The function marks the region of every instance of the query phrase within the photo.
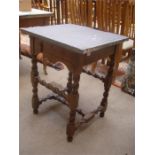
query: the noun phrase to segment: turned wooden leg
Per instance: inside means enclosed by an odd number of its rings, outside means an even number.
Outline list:
[[[76,113],[76,109],[78,105],[78,101],[79,97],[78,90],[79,86],[80,74],[73,74],[73,84],[71,84],[70,78],[69,80],[70,82],[68,84],[69,87],[71,87],[71,91],[69,95],[70,99],[69,104],[70,109],[69,120],[67,127],[67,138],[68,142],[71,142],[73,140],[73,136],[75,131],[75,121]],[[71,73],[70,74],[71,76]]]
[[[102,111],[100,113],[100,117],[104,117],[104,112],[105,112],[107,108],[108,102],[109,89],[110,89],[113,77],[113,72],[114,64],[114,60],[115,54],[114,54],[110,56],[110,61],[111,59],[109,69],[105,79],[104,86],[104,92],[103,97],[101,102],[101,106],[103,107]]]
[[[38,94],[38,78],[37,80],[38,74],[37,61],[34,48],[34,40],[35,39],[31,38],[31,42],[32,56],[32,65],[31,76],[32,88],[33,86],[32,91],[33,95],[32,96],[32,106],[34,114],[37,114],[38,112],[39,103]]]

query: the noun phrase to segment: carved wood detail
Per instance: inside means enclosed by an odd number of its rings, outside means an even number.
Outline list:
[[[32,54],[33,52],[32,57],[32,65],[31,78],[32,88],[33,86],[32,90],[33,94],[32,99],[32,106],[34,114],[37,114],[38,112],[39,103],[38,94],[38,81],[36,77],[38,77],[39,72],[38,74],[37,63],[37,61],[35,52],[35,48],[34,43],[35,43],[35,39],[31,37],[30,40],[31,47],[32,49]]]
[[[39,100],[39,104],[41,104],[46,101],[48,100],[52,100],[52,99],[56,100],[65,105],[68,107],[69,107],[68,101],[67,101],[62,97],[58,96],[60,95],[55,95],[53,94],[51,95],[47,95],[46,97],[42,98]],[[81,109],[76,109],[76,112],[82,116],[85,116],[85,114],[83,113]]]
[[[51,90],[55,93],[64,98],[67,100],[68,100],[68,96],[66,92],[66,91],[63,90],[61,86],[61,90],[59,86],[59,88],[55,86],[52,85],[52,83],[46,83],[46,81],[45,80],[41,80],[39,76],[38,78],[37,78],[39,83],[47,88]]]

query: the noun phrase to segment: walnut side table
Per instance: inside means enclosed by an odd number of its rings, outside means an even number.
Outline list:
[[[30,35],[30,44],[32,51],[32,68],[31,77],[33,89],[32,104],[34,114],[37,114],[40,104],[48,99],[53,99],[57,100],[66,105],[70,108],[69,118],[66,131],[67,133],[67,139],[70,143],[73,139],[73,136],[75,131],[81,124],[86,123],[92,119],[95,115],[99,113],[102,118],[106,110],[108,102],[107,101],[109,90],[112,82],[113,76],[113,72],[115,69],[115,59],[117,56],[117,52],[120,45],[123,41],[128,39],[127,37],[115,34],[92,29],[87,27],[69,24],[62,24],[64,25],[43,26],[39,27],[21,28],[21,31]],[[104,89],[103,98],[98,108],[88,114],[84,114],[81,110],[78,109],[78,103],[79,95],[78,90],[79,86],[80,74],[84,72],[97,78],[104,82]],[[52,62],[60,61],[64,63],[67,67],[69,71],[68,80],[65,89],[59,88],[57,84],[48,83],[40,78],[38,71],[36,57],[38,51],[43,51],[44,58]],[[94,62],[107,56],[111,56],[111,61],[109,69],[107,74],[105,78],[87,71],[83,68],[84,66]],[[38,93],[38,84],[40,84],[51,90],[55,94],[44,98],[39,100]],[[75,123],[76,113],[79,113],[82,117],[79,123]],[[40,42],[40,46],[37,45],[38,41]]]

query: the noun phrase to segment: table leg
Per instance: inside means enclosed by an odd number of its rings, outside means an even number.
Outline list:
[[[112,82],[113,77],[113,73],[114,63],[115,53],[111,55],[110,58],[110,63],[108,72],[105,79],[104,86],[104,90],[105,88],[103,96],[101,103],[102,108],[103,107],[102,111],[100,113],[100,117],[104,117],[104,112],[106,111],[108,103],[108,98],[109,92]]]
[[[32,57],[32,65],[31,76],[32,88],[33,86],[32,93],[33,91],[32,100],[32,106],[34,114],[37,114],[38,112],[39,103],[38,94],[38,79],[37,79],[39,72],[38,74],[37,61],[35,52],[34,48],[35,50],[34,45],[35,47],[34,43],[34,39],[32,38],[31,37],[31,41]]]
[[[70,83],[68,86],[72,88],[68,90],[72,90],[71,91],[69,95],[69,105],[70,109],[69,120],[67,127],[67,139],[70,143],[73,139],[73,137],[75,130],[75,123],[76,113],[76,109],[78,105],[79,95],[78,90],[79,86],[80,74],[81,73],[77,74],[78,73],[74,74],[73,72],[72,76],[73,82],[72,84],[70,80],[69,84]],[[70,76],[69,80],[71,77],[71,72],[69,78]]]

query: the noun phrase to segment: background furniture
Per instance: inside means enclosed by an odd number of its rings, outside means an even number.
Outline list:
[[[54,99],[59,101],[68,106],[70,109],[69,119],[67,127],[67,139],[69,142],[72,141],[73,137],[75,131],[81,124],[89,122],[96,114],[100,113],[100,117],[103,117],[108,105],[108,96],[113,77],[113,72],[115,68],[115,63],[119,46],[123,41],[128,39],[127,37],[118,35],[117,34],[107,33],[90,28],[71,24],[66,24],[64,25],[59,25],[39,27],[23,28],[22,27],[21,31],[30,35],[31,48],[32,52],[32,67],[31,78],[33,89],[32,103],[33,111],[36,115],[38,113],[38,109],[41,103],[49,99]],[[80,78],[80,73],[84,72],[96,78],[101,80],[104,84],[105,92],[103,93],[103,97],[100,104],[98,108],[86,114],[81,110],[78,109],[78,103],[79,95],[78,91]],[[36,57],[39,51],[43,51],[44,59],[48,58],[49,61],[54,62],[60,61],[64,63],[67,67],[69,71],[68,80],[66,87],[68,88],[64,88],[59,84],[54,82],[48,83],[40,78],[39,75],[37,65],[37,61]],[[102,77],[96,74],[93,74],[82,68],[83,67],[106,56],[110,56],[111,60],[109,69],[106,77]],[[51,90],[53,93],[44,98],[39,99],[38,94],[38,84],[40,84]],[[76,117],[76,113],[79,113],[82,117],[79,123],[75,122]],[[40,47],[38,46],[38,42],[40,42]]]
[[[30,11],[19,11],[19,27],[23,27],[36,26],[49,25],[50,23],[50,19],[53,13],[48,11],[41,10],[32,8],[32,10]]]

